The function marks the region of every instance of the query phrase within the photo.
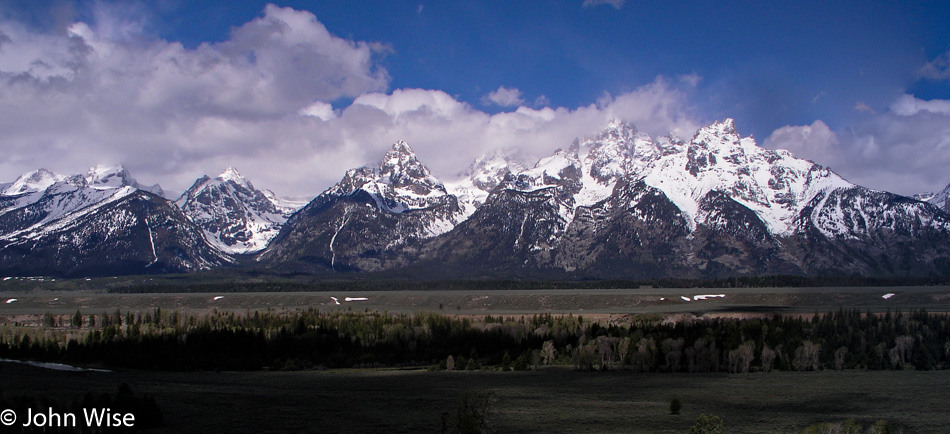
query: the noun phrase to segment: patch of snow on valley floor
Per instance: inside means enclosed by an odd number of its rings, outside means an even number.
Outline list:
[[[695,300],[705,300],[709,298],[725,298],[725,294],[708,294],[704,295],[696,295],[692,298]]]

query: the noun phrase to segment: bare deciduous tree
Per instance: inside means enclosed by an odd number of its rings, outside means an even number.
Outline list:
[[[821,345],[819,344],[815,344],[809,341],[804,341],[801,347],[797,348],[795,352],[795,356],[792,364],[795,369],[800,371],[813,370],[818,370],[819,366],[819,360]]]
[[[900,365],[904,365],[906,363],[911,360],[912,353],[914,342],[914,338],[910,336],[900,336],[895,339],[895,349],[897,350],[897,354],[899,358]]]
[[[614,350],[617,340],[618,339],[606,336],[598,336],[596,340],[597,349],[600,356],[600,363],[601,369],[604,369],[612,362]]]
[[[556,356],[556,349],[553,341],[549,340],[544,342],[542,346],[541,353],[542,360],[544,365],[549,365],[554,363]]]
[[[839,371],[844,369],[845,365],[845,360],[847,356],[848,352],[848,348],[843,346],[835,350],[834,356],[835,370]]]
[[[776,352],[768,347],[767,345],[764,345],[761,354],[761,358],[762,368],[763,372],[770,372],[772,369],[773,363],[776,357]]]
[[[637,351],[638,361],[642,370],[649,372],[655,367],[655,361],[656,345],[653,338],[643,338],[638,343]]]
[[[624,337],[619,341],[617,349],[619,357],[620,365],[624,364],[626,357],[630,350],[631,344],[631,339],[628,337]]]
[[[672,372],[676,372],[680,364],[682,357],[682,349],[684,345],[684,339],[682,338],[677,339],[667,338],[662,343],[662,348],[664,353],[666,365],[665,367]]]

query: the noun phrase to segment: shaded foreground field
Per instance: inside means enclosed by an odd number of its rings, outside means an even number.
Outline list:
[[[461,395],[467,391],[494,391],[498,397],[491,420],[497,432],[686,432],[700,413],[716,414],[725,420],[728,432],[796,432],[813,423],[854,418],[865,425],[882,418],[907,432],[945,432],[950,424],[946,398],[950,385],[950,371],[862,371],[780,372],[737,375],[713,374],[647,374],[618,371],[604,372],[577,372],[566,370],[545,370],[538,372],[333,371],[221,373],[109,372],[62,372],[3,362],[0,366],[0,383],[6,396],[22,394],[44,395],[62,398],[80,397],[87,392],[112,392],[121,383],[128,383],[134,392],[154,395],[164,414],[166,427],[152,432],[388,432],[395,433],[440,432],[442,412],[454,415]],[[680,415],[669,415],[669,401],[676,396],[684,403]]]
[[[907,287],[726,288],[710,289],[678,289],[674,288],[530,290],[376,291],[228,293],[112,294],[89,291],[56,291],[0,292],[0,314],[71,314],[79,310],[85,313],[101,313],[150,310],[159,307],[166,310],[199,311],[215,309],[236,311],[276,309],[316,308],[322,310],[353,309],[411,313],[424,310],[452,314],[503,314],[564,313],[585,314],[666,313],[716,313],[739,312],[772,313],[823,313],[841,307],[882,312],[888,309],[924,309],[934,312],[950,312],[950,286],[916,286]],[[695,296],[725,295],[703,299]],[[366,300],[346,301],[347,297]],[[895,294],[885,299],[885,294]]]

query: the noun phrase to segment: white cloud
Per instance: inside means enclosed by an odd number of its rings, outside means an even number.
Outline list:
[[[921,77],[927,78],[933,80],[943,80],[950,79],[950,50],[941,54],[933,60],[925,64],[919,72]]]
[[[494,104],[503,107],[514,107],[523,104],[522,93],[518,88],[507,88],[501,85],[498,89],[486,95],[482,98],[482,102],[487,105]]]
[[[586,8],[601,5],[609,5],[619,10],[626,2],[626,0],[584,0],[582,7]]]
[[[556,149],[569,146],[573,138],[596,134],[611,118],[619,117],[629,121],[651,135],[664,135],[672,131],[682,137],[691,137],[700,124],[683,109],[688,106],[688,93],[675,87],[667,79],[659,78],[628,93],[600,100],[600,104],[593,104],[572,109],[544,107],[536,109],[522,106],[513,111],[489,115],[438,90],[400,89],[388,94],[374,93],[361,96],[336,119],[330,123],[330,128],[338,131],[366,151],[363,163],[369,163],[379,158],[395,140],[406,140],[439,177],[454,176],[479,155],[498,148],[517,148],[534,157],[547,156]]]
[[[890,110],[894,113],[901,116],[912,116],[922,112],[929,112],[935,114],[950,115],[950,100],[932,100],[928,101],[915,98],[913,95],[905,94],[900,97],[890,106]]]
[[[810,125],[802,126],[784,126],[774,131],[763,143],[764,147],[775,149],[784,149],[793,153],[796,157],[808,159],[824,165],[834,165],[836,161],[831,161],[829,157],[833,157],[835,148],[838,144],[838,137],[822,120],[817,120]]]
[[[287,195],[315,195],[341,178],[346,169],[377,161],[396,140],[407,140],[437,175],[448,178],[464,168],[476,157],[495,148],[514,147],[537,157],[549,155],[556,148],[569,146],[574,137],[595,134],[613,117],[627,119],[652,136],[673,132],[688,139],[699,124],[689,113],[690,81],[659,78],[628,93],[603,97],[595,104],[573,108],[551,107],[546,99],[536,99],[534,108],[524,107],[520,90],[501,87],[493,94],[508,107],[522,107],[490,115],[439,90],[397,89],[387,93],[388,74],[376,61],[385,48],[380,45],[335,37],[310,13],[268,6],[260,17],[233,29],[229,40],[187,48],[180,43],[134,34],[142,27],[121,17],[99,19],[96,26],[73,22],[67,34],[42,34],[11,22],[0,22],[0,95],[0,140],[6,157],[0,161],[0,181],[11,181],[22,173],[42,167],[66,174],[80,173],[96,163],[123,163],[143,184],[161,183],[167,190],[182,191],[203,174],[214,175],[230,165],[238,168],[258,186]],[[351,105],[334,110],[333,105],[352,98]]]
[[[317,101],[312,104],[300,110],[299,114],[307,116],[311,116],[320,119],[324,121],[328,121],[336,117],[336,115],[332,107],[332,105],[321,101]]]
[[[0,179],[10,179],[27,170],[43,167],[73,174],[99,162],[122,162],[145,183],[160,181],[178,190],[203,173],[217,173],[221,167],[208,167],[207,161],[228,160],[251,176],[282,171],[279,166],[328,147],[332,153],[341,145],[331,140],[322,141],[317,123],[330,117],[329,102],[388,88],[388,73],[374,60],[386,49],[378,44],[347,40],[331,35],[312,13],[268,5],[260,17],[233,29],[229,40],[188,49],[179,44],[135,34],[142,26],[121,16],[109,17],[106,7],[97,8],[95,27],[79,22],[69,25],[66,33],[40,34],[14,22],[0,22],[0,41],[0,126],[4,131],[3,147],[8,156],[0,165]],[[299,112],[317,116],[300,120]],[[293,131],[306,139],[288,138]]]
[[[908,195],[941,189],[950,182],[950,176],[946,169],[950,164],[950,100],[921,100],[909,95],[903,95],[896,100],[885,113],[873,114],[859,124],[833,131],[820,120],[809,126],[788,126],[777,129],[764,143],[765,147],[787,149],[800,156],[830,167],[852,182],[872,188]]]

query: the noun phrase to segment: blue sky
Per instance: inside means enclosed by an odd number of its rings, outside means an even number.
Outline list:
[[[950,6],[937,2],[909,5],[905,2],[829,2],[825,1],[757,2],[624,2],[619,9],[607,4],[584,7],[580,1],[522,2],[377,2],[357,5],[345,1],[294,2],[280,4],[311,11],[332,33],[349,39],[385,43],[393,50],[380,61],[392,76],[390,88],[421,88],[442,90],[478,106],[483,95],[502,86],[519,89],[530,103],[543,96],[554,106],[575,107],[592,103],[605,92],[620,94],[652,81],[657,76],[697,75],[702,78],[694,103],[707,118],[735,117],[748,132],[763,138],[781,126],[823,119],[830,125],[854,122],[858,115],[853,108],[860,102],[880,112],[905,91],[923,99],[950,98],[950,85],[919,79],[920,67],[950,47]],[[154,32],[163,38],[182,41],[188,46],[227,39],[230,28],[256,18],[267,2],[239,2],[215,3],[195,2],[161,10]]]
[[[25,156],[0,164],[0,180],[8,181],[46,156],[26,150],[85,149],[84,155],[126,163],[145,183],[160,182],[178,190],[198,176],[236,164],[250,177],[287,194],[314,194],[343,174],[338,163],[361,165],[373,160],[394,140],[405,139],[444,176],[473,152],[520,142],[536,155],[569,143],[574,135],[591,135],[608,116],[630,117],[642,131],[655,135],[678,129],[682,135],[707,122],[732,116],[742,134],[755,136],[762,146],[787,148],[799,155],[830,166],[853,182],[905,194],[941,188],[950,181],[949,109],[942,103],[950,99],[950,6],[945,2],[674,2],[670,1],[406,2],[285,1],[268,10],[268,1],[227,1],[60,1],[0,3],[0,29],[11,41],[0,45],[0,80],[31,73],[37,80],[35,95],[63,92],[63,97],[79,105],[81,90],[117,95],[96,104],[137,104],[94,113],[78,108],[88,120],[102,123],[143,124],[142,145],[134,145],[134,130],[115,135],[89,130],[88,123],[32,135],[27,129],[6,140]],[[19,48],[53,65],[71,53],[65,40],[78,36],[102,42],[90,63],[102,62],[98,75],[126,67],[107,64],[102,52],[122,52],[122,64],[144,65],[119,77],[144,74],[142,80],[82,80],[67,61],[60,74],[2,60]],[[217,96],[194,100],[195,89],[214,87],[198,60],[191,72],[173,79],[151,81],[172,57],[179,63],[185,59],[230,59],[231,70],[215,70],[220,82],[233,81],[216,96],[243,83],[260,90],[265,107],[248,107],[242,96],[203,105]],[[301,39],[260,42],[273,36],[252,23],[303,28]],[[308,104],[332,114],[309,126],[295,119]],[[294,179],[270,175],[288,161],[299,164]],[[143,105],[138,102],[151,92],[181,96]],[[254,53],[254,61],[235,67],[235,52]],[[285,80],[287,86],[252,81],[253,74]],[[306,41],[311,29],[328,31],[329,39]],[[49,85],[56,74],[70,82],[71,89]],[[316,155],[305,167],[298,154],[306,151]],[[534,135],[502,131],[509,123]],[[156,168],[163,146],[172,157]],[[488,125],[495,129],[491,135],[472,136]],[[48,121],[55,121],[50,108],[38,107]],[[147,119],[161,119],[162,129],[147,126]],[[472,141],[462,152],[448,144]],[[270,137],[257,129],[286,131]],[[363,110],[372,105],[389,118]],[[76,23],[83,23],[90,31],[76,33]],[[17,122],[20,128],[41,128],[28,122]],[[30,100],[29,92],[7,102]],[[181,44],[173,57],[160,55]],[[455,137],[445,122],[458,124]],[[523,105],[521,120],[511,120]],[[300,43],[317,48],[300,51]],[[201,120],[177,123],[182,117]],[[232,136],[221,131],[246,131]],[[63,161],[57,169],[70,172]]]

